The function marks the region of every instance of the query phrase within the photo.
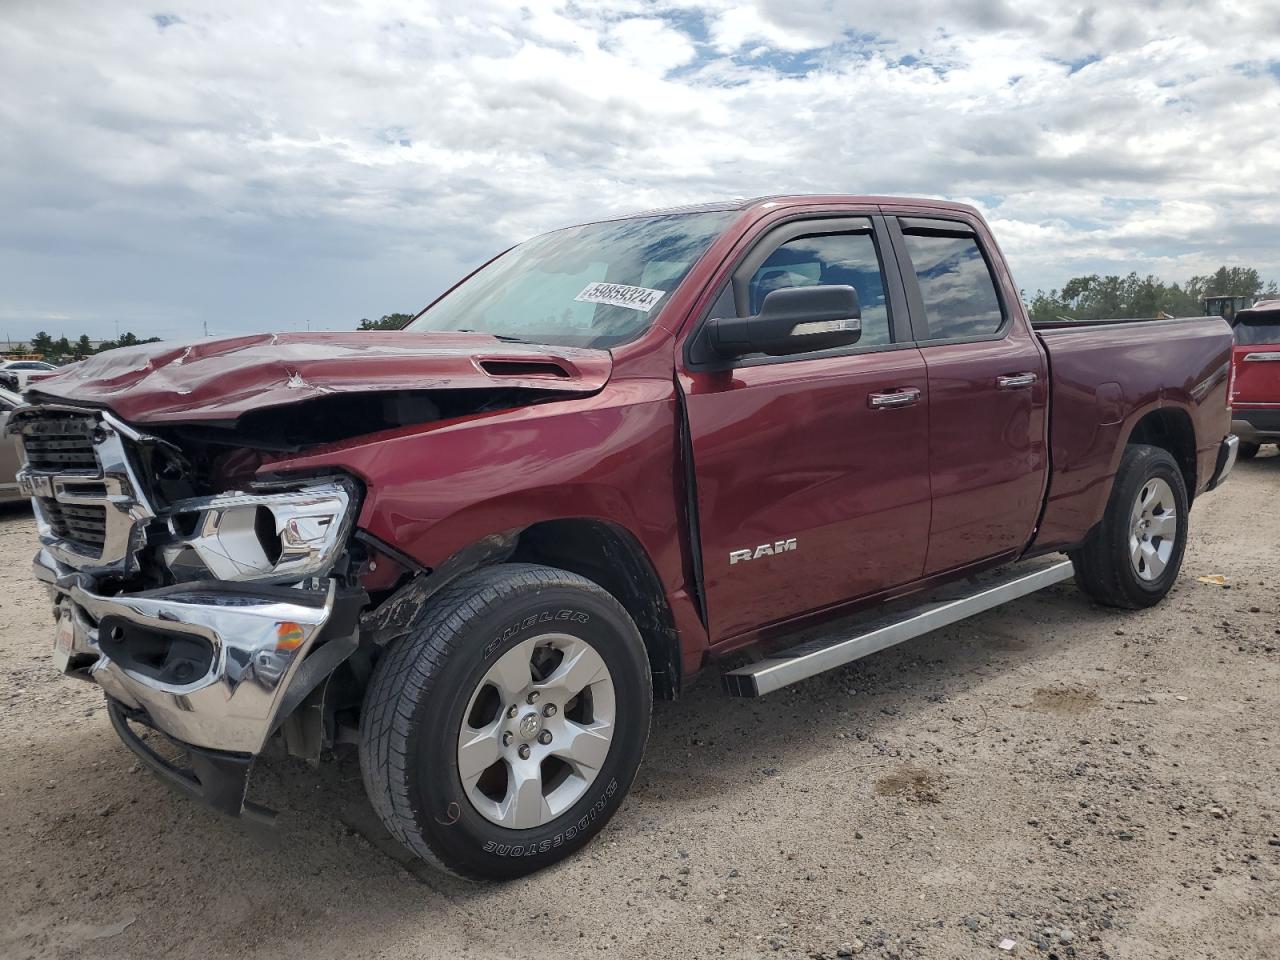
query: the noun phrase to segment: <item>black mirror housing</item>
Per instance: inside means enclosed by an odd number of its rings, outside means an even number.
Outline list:
[[[830,349],[855,344],[861,336],[861,311],[856,289],[848,285],[817,285],[774,290],[767,295],[758,315],[751,317],[716,318],[708,321],[709,342],[718,355],[728,358],[757,353],[778,356]]]

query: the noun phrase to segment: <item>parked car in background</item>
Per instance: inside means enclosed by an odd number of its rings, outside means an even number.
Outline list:
[[[1280,299],[1259,302],[1237,314],[1234,326],[1232,410],[1231,431],[1240,438],[1238,455],[1246,460],[1256,456],[1262,444],[1280,442]]]
[[[5,431],[10,415],[14,409],[22,403],[21,397],[11,391],[0,388],[0,504],[28,498],[26,494],[19,490],[16,474],[21,464],[21,458],[16,438],[7,435]]]
[[[58,368],[52,364],[43,361],[27,360],[13,360],[0,363],[0,387],[20,393],[26,390],[30,383],[52,376],[58,372]]]

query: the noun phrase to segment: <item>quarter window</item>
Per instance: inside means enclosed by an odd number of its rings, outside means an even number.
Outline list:
[[[851,285],[857,290],[862,314],[862,334],[857,346],[883,345],[891,342],[885,287],[876,246],[870,233],[838,233],[800,237],[781,244],[756,270],[748,284],[749,315],[758,314],[768,293],[782,288],[816,285]]]
[[[1005,320],[989,266],[974,235],[960,232],[943,222],[939,222],[939,230],[904,228],[904,239],[923,303],[929,340],[956,339],[993,336],[999,332]]]

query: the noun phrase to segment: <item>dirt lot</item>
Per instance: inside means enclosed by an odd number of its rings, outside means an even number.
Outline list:
[[[1241,464],[1227,487],[1198,503],[1182,579],[1169,600],[1155,610],[1129,615],[1090,606],[1070,584],[756,702],[727,700],[710,681],[657,710],[648,756],[630,801],[586,854],[543,874],[505,885],[475,886],[416,874],[380,850],[352,757],[313,771],[285,757],[261,764],[253,789],[261,800],[289,812],[280,829],[264,835],[212,816],[161,787],[115,739],[94,688],[55,677],[50,671],[48,606],[26,572],[33,527],[21,507],[0,515],[0,672],[0,843],[5,891],[0,901],[0,957],[648,957],[826,956],[925,957],[1280,958],[1280,456]],[[1208,573],[1226,575],[1229,588],[1197,582]]]

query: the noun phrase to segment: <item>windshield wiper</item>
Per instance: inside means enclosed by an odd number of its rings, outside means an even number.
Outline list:
[[[485,331],[480,331],[470,328],[460,328],[453,332],[476,333],[485,333],[503,342],[522,343],[533,343],[536,341],[531,341],[523,338],[511,335],[492,333],[488,333]]]

